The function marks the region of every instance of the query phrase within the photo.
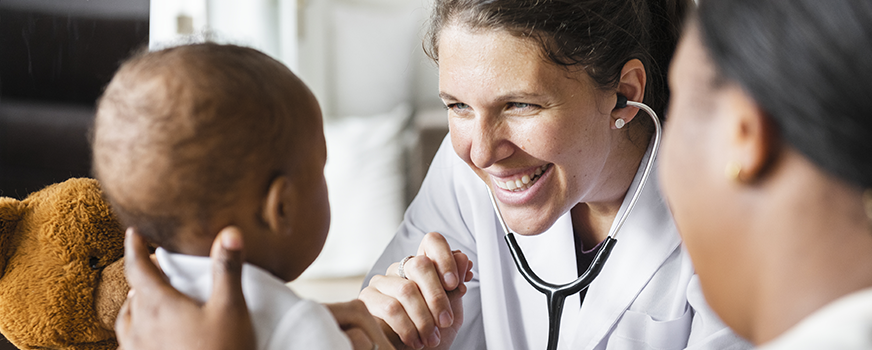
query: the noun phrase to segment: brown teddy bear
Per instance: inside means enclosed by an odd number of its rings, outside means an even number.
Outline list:
[[[123,249],[124,234],[121,226],[102,196],[102,192],[96,179],[70,179],[32,194],[23,201],[0,196],[0,332],[16,346],[22,349],[117,349],[113,322],[129,290],[123,271]]]

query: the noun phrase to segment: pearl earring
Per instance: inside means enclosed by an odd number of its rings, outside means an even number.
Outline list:
[[[615,123],[615,127],[618,129],[620,129],[626,124],[624,120],[622,119],[616,119]]]

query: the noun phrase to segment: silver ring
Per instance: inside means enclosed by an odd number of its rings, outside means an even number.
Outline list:
[[[404,266],[406,262],[415,257],[413,254],[402,259],[399,264],[398,269],[398,274],[401,278],[406,279],[408,279],[404,272]]]
[[[379,348],[378,344],[373,344],[373,348],[370,350],[378,350]]]

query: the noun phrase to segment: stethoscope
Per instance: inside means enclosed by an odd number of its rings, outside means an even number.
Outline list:
[[[639,184],[634,193],[628,206],[621,216],[617,224],[602,243],[588,269],[573,282],[559,285],[546,282],[536,275],[529,265],[513,234],[507,226],[491,189],[487,187],[490,198],[499,222],[506,233],[505,238],[512,256],[517,268],[523,277],[537,290],[545,295],[548,304],[549,329],[547,350],[555,350],[557,346],[561,319],[565,298],[586,289],[600,273],[617,241],[615,237],[634,207],[647,181],[660,145],[662,134],[661,124],[655,112],[645,104],[628,100],[619,93],[616,109],[624,108],[628,106],[639,108],[647,113],[653,120],[655,127],[655,137],[652,149]]]

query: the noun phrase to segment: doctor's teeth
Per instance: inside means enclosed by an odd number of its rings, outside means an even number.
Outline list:
[[[547,163],[546,165],[536,168],[532,174],[523,175],[521,178],[504,182],[496,180],[493,181],[496,186],[502,189],[516,192],[523,191],[527,189],[533,185],[541,176],[548,167]]]

